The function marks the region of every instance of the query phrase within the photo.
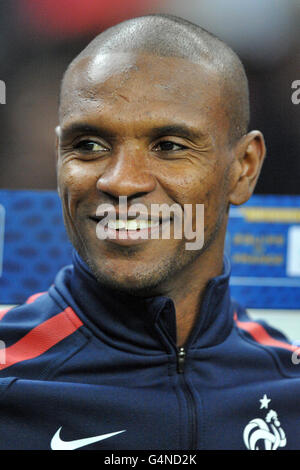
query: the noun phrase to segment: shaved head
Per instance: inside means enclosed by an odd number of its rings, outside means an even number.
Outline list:
[[[184,19],[169,15],[149,15],[128,20],[112,27],[98,35],[70,64],[64,76],[61,91],[61,101],[64,94],[69,75],[78,62],[87,57],[92,58],[100,54],[106,54],[110,52],[129,52],[134,51],[164,57],[173,57],[182,58],[209,69],[217,75],[223,110],[229,121],[229,130],[228,141],[231,146],[246,133],[249,125],[249,99],[248,84],[243,65],[234,51],[222,41],[204,29]]]

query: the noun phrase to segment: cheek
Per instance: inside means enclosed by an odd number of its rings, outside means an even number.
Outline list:
[[[197,230],[201,222],[196,215],[196,204],[204,204],[204,229],[205,239],[210,238],[211,234],[219,224],[222,219],[222,215],[224,211],[226,197],[223,189],[224,183],[224,176],[222,170],[218,167],[217,163],[212,163],[201,168],[193,168],[189,171],[181,169],[180,174],[171,176],[170,171],[164,180],[160,177],[161,183],[173,201],[178,204],[183,208],[185,204],[190,204],[193,206],[192,213],[192,223],[193,231]],[[190,218],[188,209],[185,216]]]
[[[69,162],[69,163],[61,166],[58,172],[58,184],[63,207],[65,214],[71,216],[71,219],[75,217],[76,210],[80,202],[86,198],[92,187],[96,188],[96,180],[92,173],[87,171],[83,166],[74,162]]]
[[[210,233],[222,222],[228,203],[228,195],[226,191],[226,180],[223,169],[216,163],[211,165],[192,177],[186,178],[185,183],[185,198],[184,203],[200,204],[204,204],[204,228],[206,234]]]
[[[216,173],[213,183],[210,186],[205,195],[205,231],[206,235],[216,230],[216,228],[220,228],[225,223],[227,219],[228,199],[228,190],[226,177],[224,173],[220,174]]]
[[[218,184],[216,180],[216,169],[214,165],[207,166],[200,168],[194,166],[190,168],[180,168],[178,171],[174,172],[169,171],[166,175],[160,175],[160,181],[162,185],[173,200],[181,205],[186,204],[194,204],[198,203],[205,204],[211,193],[215,192],[218,187]]]

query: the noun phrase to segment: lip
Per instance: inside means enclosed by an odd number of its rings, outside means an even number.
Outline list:
[[[105,209],[105,215],[95,213],[97,214],[90,216],[94,219],[96,219],[99,221],[103,219],[104,217],[108,220],[112,219],[127,220],[132,220],[137,218],[137,214],[130,215],[128,212],[123,212],[111,210],[111,211],[107,210],[107,212]],[[161,217],[156,217],[158,216],[153,215],[149,212],[144,213],[144,212],[137,211],[138,215],[139,218],[144,220],[161,221]]]

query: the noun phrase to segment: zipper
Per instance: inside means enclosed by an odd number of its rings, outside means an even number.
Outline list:
[[[187,402],[188,418],[191,425],[191,429],[190,448],[192,450],[196,450],[197,445],[196,436],[196,407],[193,395],[184,375],[184,371],[186,359],[186,351],[184,347],[177,348],[177,372],[181,377],[183,385],[183,392]]]
[[[184,369],[186,354],[184,347],[180,347],[178,350],[177,355],[177,372],[180,374],[182,374],[184,370]]]
[[[191,432],[188,434],[190,435],[188,448],[192,450],[197,450],[197,426],[196,405],[194,397],[190,388],[185,378],[184,369],[185,371],[186,357],[186,347],[181,347],[177,348],[172,339],[168,333],[165,329],[163,325],[160,325],[163,336],[164,342],[168,341],[167,342],[169,347],[171,344],[173,351],[175,348],[176,360],[176,370],[179,377],[179,382],[181,382],[183,395],[186,401],[187,407],[188,422],[190,425]]]

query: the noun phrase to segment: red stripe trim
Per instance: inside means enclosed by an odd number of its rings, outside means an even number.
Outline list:
[[[43,295],[47,292],[46,291],[44,292],[40,292],[32,295],[26,300],[26,304],[29,304],[33,302],[39,297],[42,295]]]
[[[298,350],[299,346],[292,345],[275,339],[270,336],[263,326],[258,323],[250,321],[249,322],[239,321],[236,312],[234,315],[234,319],[238,327],[249,333],[258,343],[269,346],[283,348],[292,351]]]
[[[71,308],[67,307],[64,311],[47,320],[34,328],[22,338],[14,344],[1,351],[1,356],[5,358],[5,363],[0,365],[0,371],[19,362],[35,358],[41,355],[62,340],[73,333],[83,324]]]

